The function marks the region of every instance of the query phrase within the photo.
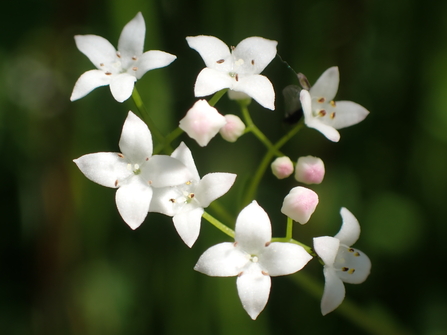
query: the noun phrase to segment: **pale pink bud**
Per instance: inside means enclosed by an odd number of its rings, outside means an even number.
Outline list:
[[[179,127],[187,133],[189,137],[194,138],[201,147],[206,146],[209,142],[219,131],[226,123],[225,117],[219,113],[215,108],[210,106],[206,100],[198,100],[181,121],[180,119]]]
[[[235,115],[231,114],[227,114],[226,116],[225,114],[226,123],[219,131],[221,135],[226,141],[230,142],[234,142],[244,133],[245,129],[245,125],[239,117]]]
[[[281,210],[282,213],[301,224],[307,223],[313,213],[314,212],[319,201],[318,196],[315,192],[311,190],[304,187],[299,186],[292,189],[289,193],[285,198]]]
[[[279,179],[283,179],[288,177],[292,174],[294,169],[293,164],[289,157],[285,156],[281,157],[279,157],[273,161],[271,165],[272,173]]]
[[[297,162],[295,170],[295,179],[300,182],[307,184],[320,184],[324,178],[325,172],[325,167],[323,162],[320,158],[311,156],[304,157],[300,157]]]

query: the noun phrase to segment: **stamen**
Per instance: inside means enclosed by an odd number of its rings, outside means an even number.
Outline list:
[[[330,118],[333,119],[334,119],[336,114],[337,113],[333,112],[330,114]]]
[[[133,60],[135,61],[138,60],[137,56],[133,56],[132,59]]]
[[[216,63],[221,64],[226,60],[223,59],[219,59],[221,60],[216,61]]]
[[[107,75],[112,75],[112,73],[108,71],[104,73]]]
[[[117,51],[116,56],[119,58],[121,58],[121,55],[119,51]]]
[[[149,157],[147,157],[146,160],[147,162],[149,159]]]
[[[344,272],[346,272],[350,269],[347,267],[342,267],[342,269],[340,269]]]
[[[355,252],[354,255],[354,256],[359,257],[360,255],[360,253],[359,252]]]
[[[251,62],[252,66],[253,65],[255,64],[255,60],[253,59]]]
[[[193,184],[192,183],[191,181],[188,181],[184,184],[189,185]]]
[[[349,274],[353,274],[355,271],[354,267],[353,269],[352,267],[348,272]]]
[[[137,71],[138,69],[138,67],[132,67],[133,72],[134,71]]]
[[[355,249],[351,248],[349,248],[348,251],[351,252],[355,252]]]
[[[123,158],[124,158],[124,155],[122,153],[118,153],[118,157]]]
[[[117,179],[114,184],[115,186],[116,187],[117,187],[119,182]]]
[[[318,112],[318,116],[323,117],[326,115],[326,111],[325,110],[321,110]]]
[[[238,242],[234,242],[233,246],[234,245],[235,248],[238,244]]]
[[[326,98],[322,97],[318,99],[317,102],[322,103],[326,102],[325,101],[325,99]]]
[[[191,199],[193,199],[195,195],[193,194],[195,193],[191,193],[187,196]]]
[[[238,276],[239,278],[243,273],[243,271],[239,273]]]
[[[174,203],[176,202],[176,200],[172,198],[168,200],[171,202]]]
[[[268,272],[265,271],[261,271],[262,274],[266,276],[270,275],[268,273]]]
[[[235,50],[235,46],[232,46],[230,47],[233,52]]]
[[[265,247],[267,247],[272,243],[269,241],[265,243]]]
[[[235,80],[238,81],[238,74],[235,75]]]
[[[336,106],[335,100],[334,102],[333,99],[330,103],[331,106],[334,107]]]
[[[149,179],[148,184],[151,185],[152,183],[151,179],[150,181]]]
[[[104,63],[101,63],[99,64],[101,68],[102,67],[104,66]]]

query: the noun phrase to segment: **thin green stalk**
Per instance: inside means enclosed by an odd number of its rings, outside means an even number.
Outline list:
[[[205,211],[202,216],[205,219],[212,224],[217,228],[227,235],[233,238],[234,238],[235,234],[233,230],[228,227],[215,218]]]
[[[369,313],[362,308],[351,301],[346,297],[343,302],[333,313],[338,313],[363,330],[371,334],[384,335],[407,335],[411,334],[408,330],[400,328],[396,323],[382,317],[375,317],[374,313]],[[308,293],[317,299],[321,299],[323,292],[323,284],[302,271],[287,277],[302,288]]]
[[[135,86],[132,93],[132,96],[133,100],[139,111],[139,113],[142,119],[148,126],[150,130],[152,135],[161,143],[165,143],[165,139],[164,137],[155,124],[151,118]]]
[[[220,99],[227,91],[229,89],[224,89],[215,93],[214,95],[208,102],[210,106],[215,106],[215,105]]]
[[[286,238],[288,239],[292,239],[293,224],[293,220],[289,217],[287,217],[287,221]]]

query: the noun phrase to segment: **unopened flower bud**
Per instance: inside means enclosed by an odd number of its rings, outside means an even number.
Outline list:
[[[300,182],[307,184],[320,184],[324,178],[325,172],[325,167],[323,162],[320,158],[311,156],[306,156],[298,158],[297,164],[295,170],[295,179]]]
[[[294,169],[293,164],[289,157],[285,156],[281,157],[279,157],[273,161],[271,165],[272,173],[279,179],[283,179],[288,177],[292,174]]]
[[[226,116],[225,114],[226,123],[219,131],[221,135],[226,141],[230,142],[234,142],[244,133],[245,129],[245,125],[239,117],[235,115],[231,114],[227,114]]]
[[[225,117],[218,112],[215,108],[210,106],[206,100],[198,100],[181,121],[180,119],[179,127],[186,132],[188,136],[196,140],[199,145],[203,147],[207,145],[209,142],[219,131],[226,123]]]
[[[314,212],[319,201],[318,196],[315,192],[311,190],[304,187],[299,186],[292,189],[289,193],[285,198],[281,210],[282,213],[301,224],[307,223],[313,213]]]

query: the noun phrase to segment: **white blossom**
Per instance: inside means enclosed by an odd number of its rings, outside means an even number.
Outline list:
[[[291,243],[271,242],[272,233],[270,220],[267,213],[254,201],[243,209],[237,217],[235,229],[235,242],[224,242],[211,247],[201,255],[194,269],[207,275],[220,277],[237,276],[237,289],[243,307],[252,319],[256,319],[259,314],[265,307],[269,297],[271,282],[270,277],[292,274],[302,269],[312,257],[301,246]]]
[[[177,149],[170,155],[181,162],[187,167],[191,174],[191,178],[182,184],[170,187],[160,188],[154,188],[154,196],[150,208],[150,212],[158,212],[173,217],[174,225],[178,233],[184,242],[190,247],[194,244],[198,237],[200,231],[201,219],[204,210],[210,203],[228,192],[235,180],[236,175],[229,173],[210,173],[201,178],[200,177],[190,150],[186,145],[182,142]]]
[[[315,251],[325,264],[324,267],[325,286],[321,304],[321,311],[324,316],[337,308],[342,302],[345,296],[345,288],[343,282],[357,284],[364,282],[370,273],[371,263],[369,259],[364,253],[357,249],[351,247],[358,239],[360,232],[360,226],[358,221],[350,211],[343,207],[340,212],[343,222],[341,229],[334,237],[325,236],[314,238],[314,247]]]
[[[318,204],[319,200],[317,193],[307,188],[300,186],[291,189],[289,193],[285,198],[282,205],[281,212],[300,224],[304,224],[308,222],[311,216],[315,210]]]
[[[138,228],[146,217],[153,194],[153,187],[162,187],[179,184],[190,180],[191,174],[184,164],[172,157],[160,155],[152,156],[152,137],[147,125],[133,113],[129,112],[124,124],[119,144],[122,153],[106,152],[87,154],[73,161],[87,178],[101,185],[118,189],[116,193],[116,204],[119,212],[125,222],[133,229]]]
[[[338,142],[340,138],[340,133],[336,130],[360,123],[370,112],[360,105],[351,101],[333,101],[338,90],[339,82],[339,72],[338,67],[331,67],[324,72],[313,86],[308,90],[303,90],[299,93],[305,119],[305,123],[308,127],[313,128],[319,131],[330,140],[334,142]]]
[[[123,29],[118,42],[118,52],[109,41],[102,37],[95,35],[75,35],[75,41],[78,49],[87,56],[97,69],[85,72],[77,81],[74,87],[70,100],[73,101],[82,98],[96,88],[101,86],[110,85],[110,89],[113,96],[118,102],[122,102],[126,100],[131,96],[134,86],[136,80],[141,78],[147,71],[167,66],[176,59],[176,56],[159,50],[152,50],[143,53],[145,34],[146,29],[144,19],[140,11]]]
[[[268,78],[260,74],[274,58],[276,54],[276,48],[277,42],[260,37],[249,37],[240,42],[236,47],[232,47],[231,52],[226,44],[216,37],[200,35],[186,38],[189,46],[197,51],[205,62],[206,67],[199,74],[196,81],[194,91],[196,97],[201,97],[209,95],[226,88],[239,92],[244,93],[241,98],[251,97],[264,107],[269,109],[274,110],[275,93],[272,85]],[[238,99],[234,95],[233,98]]]

